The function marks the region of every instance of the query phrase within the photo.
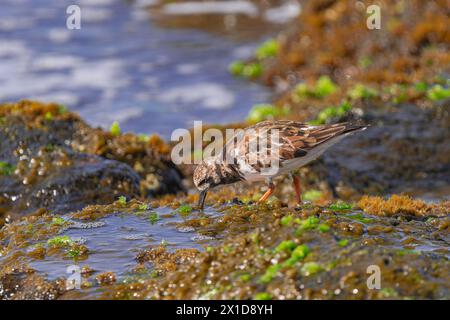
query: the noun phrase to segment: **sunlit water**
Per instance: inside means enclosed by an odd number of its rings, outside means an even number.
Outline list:
[[[107,127],[115,120],[119,121],[123,130],[144,133],[158,132],[168,138],[173,129],[192,126],[195,119],[210,123],[227,123],[243,119],[253,104],[270,101],[269,91],[261,86],[247,81],[233,78],[227,71],[228,64],[235,59],[248,57],[258,42],[268,36],[263,35],[253,43],[237,43],[223,37],[196,30],[168,29],[159,28],[152,24],[148,12],[135,2],[116,0],[81,0],[76,2],[81,8],[81,30],[70,30],[66,29],[66,8],[75,2],[68,0],[53,1],[47,0],[2,0],[0,14],[0,102],[14,101],[25,98],[62,103],[78,113],[91,124]]]
[[[178,223],[184,220],[179,214],[168,208],[160,208],[155,210],[160,217],[158,221],[150,221],[148,212],[137,215],[123,214],[117,213],[92,222],[85,222],[70,220],[76,224],[71,224],[69,228],[61,233],[70,237],[73,241],[84,244],[89,250],[89,254],[87,260],[75,261],[63,256],[48,256],[43,260],[33,260],[30,265],[41,273],[46,275],[49,280],[67,276],[67,268],[72,265],[86,265],[97,272],[113,271],[119,279],[124,279],[127,275],[132,273],[133,268],[137,265],[136,257],[139,252],[154,246],[165,245],[170,251],[180,248],[194,248],[202,250],[205,245],[214,243],[216,239],[198,234],[193,228],[176,227]],[[216,215],[213,211],[207,210],[200,215]]]

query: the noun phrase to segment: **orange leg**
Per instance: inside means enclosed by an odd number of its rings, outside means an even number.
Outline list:
[[[273,193],[275,189],[275,185],[271,182],[269,182],[268,189],[265,193],[258,201],[258,202],[262,202],[268,199]]]
[[[302,203],[301,196],[301,191],[300,178],[297,176],[293,175],[293,182],[294,188],[296,195],[296,199],[297,197],[298,204],[300,204]]]

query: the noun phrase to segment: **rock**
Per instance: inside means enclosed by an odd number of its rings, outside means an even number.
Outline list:
[[[169,193],[175,193],[182,190],[181,175],[168,156],[168,146],[159,138],[142,139],[132,134],[115,135],[89,126],[76,115],[55,104],[45,104],[29,101],[22,101],[15,104],[5,104],[0,106],[0,181],[0,216],[26,214],[42,208],[52,211],[60,211],[77,210],[89,204],[105,204],[114,201],[118,196],[137,197],[143,195],[152,196]]]
[[[416,189],[437,189],[447,184],[450,179],[450,149],[448,131],[450,124],[449,105],[431,109],[422,109],[413,105],[406,104],[390,111],[375,109],[368,111],[364,117],[364,121],[372,126],[365,131],[356,134],[347,138],[332,148],[323,155],[323,162],[327,169],[327,176],[331,185],[335,187],[339,184],[349,185],[360,192],[377,193],[386,193],[405,192]]]

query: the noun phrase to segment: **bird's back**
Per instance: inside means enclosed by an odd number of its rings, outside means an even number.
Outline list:
[[[246,181],[263,180],[269,176],[273,176],[287,172],[302,166],[318,157],[328,148],[349,134],[366,128],[366,126],[356,125],[349,123],[343,123],[315,126],[299,122],[284,120],[274,120],[261,122],[237,132],[226,144],[223,150],[224,160],[231,159]]]

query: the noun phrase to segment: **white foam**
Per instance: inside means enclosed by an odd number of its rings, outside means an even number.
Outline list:
[[[36,58],[32,62],[33,65],[32,68],[37,71],[62,70],[60,69],[72,68],[76,65],[81,64],[83,60],[79,57],[67,55],[45,55]]]
[[[181,75],[188,75],[193,74],[199,71],[200,69],[200,65],[192,63],[187,63],[185,64],[180,64],[176,66],[176,72]]]
[[[211,109],[225,109],[231,107],[235,100],[233,92],[218,84],[210,83],[197,83],[199,84],[181,86],[170,89],[162,93],[159,98],[162,102],[169,103],[200,103],[204,108]]]
[[[242,14],[253,17],[258,15],[258,8],[252,3],[248,1],[205,1],[203,2],[192,2],[172,3],[168,4],[163,7],[163,13],[169,15],[182,15],[205,14]]]
[[[286,23],[295,18],[300,14],[301,10],[301,5],[296,1],[289,1],[278,7],[268,9],[264,14],[264,18],[268,21],[274,23],[279,23],[281,24]]]

